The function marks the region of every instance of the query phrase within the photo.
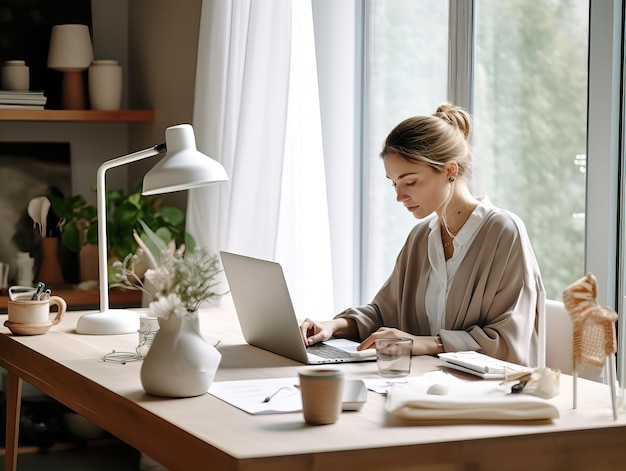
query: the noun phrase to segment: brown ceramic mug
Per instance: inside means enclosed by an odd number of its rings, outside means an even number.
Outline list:
[[[320,425],[331,424],[337,421],[342,410],[344,375],[342,371],[336,368],[324,367],[317,368],[307,368],[299,371],[300,386],[302,397],[303,413],[306,422],[312,425]]]

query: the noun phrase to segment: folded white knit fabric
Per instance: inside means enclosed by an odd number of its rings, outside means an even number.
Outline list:
[[[477,382],[447,383],[438,388],[446,393],[442,395],[428,394],[429,386],[420,384],[394,384],[389,392],[386,407],[387,413],[399,418],[406,419],[458,421],[506,421],[554,419],[559,417],[558,408],[544,399],[526,394],[514,394],[510,392],[510,385],[505,386],[493,381],[475,381]]]

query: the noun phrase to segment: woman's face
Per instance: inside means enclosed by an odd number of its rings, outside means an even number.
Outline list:
[[[396,154],[386,154],[383,159],[387,178],[391,181],[396,191],[397,201],[401,203],[418,219],[424,218],[441,208],[449,194],[450,188],[449,178],[450,168],[446,167],[444,171],[438,172],[428,165],[409,161]]]

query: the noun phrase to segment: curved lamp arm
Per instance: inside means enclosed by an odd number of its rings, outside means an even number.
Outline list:
[[[77,321],[76,332],[80,334],[124,334],[139,331],[139,315],[135,312],[130,310],[114,309],[109,309],[107,221],[106,194],[106,170],[153,156],[166,151],[166,144],[161,144],[153,147],[104,162],[97,171],[97,200],[99,281],[100,295],[100,311],[82,315]]]
[[[105,312],[109,310],[108,273],[108,252],[107,229],[106,188],[106,171],[113,168],[157,155],[166,151],[166,144],[160,144],[153,147],[107,161],[100,166],[97,172],[97,201],[98,235],[99,271],[100,301],[100,312]]]

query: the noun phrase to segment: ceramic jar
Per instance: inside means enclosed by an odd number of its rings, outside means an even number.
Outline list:
[[[85,244],[80,248],[79,255],[80,277],[81,282],[95,280],[99,280],[99,266],[98,245],[94,244]]]
[[[34,268],[34,260],[28,252],[18,252],[16,257],[17,273],[17,284],[23,286],[33,286]]]
[[[42,247],[42,259],[35,278],[44,282],[47,284],[60,284],[64,282],[64,278],[61,269],[58,257],[59,238],[51,237],[42,237],[41,241]]]
[[[141,367],[140,378],[145,392],[151,395],[163,397],[177,398],[198,396],[206,393],[213,381],[221,360],[221,354],[214,346],[207,342],[200,333],[198,315],[197,311],[183,316],[170,315],[167,319],[159,317],[159,329],[154,338]]]
[[[91,65],[88,72],[89,95],[91,108],[97,110],[117,110],[121,108],[122,90],[122,68],[116,60],[94,60]]]
[[[1,72],[2,78],[2,88],[6,90],[29,90],[29,67],[25,65],[25,61],[21,60],[11,60],[5,62]]]

